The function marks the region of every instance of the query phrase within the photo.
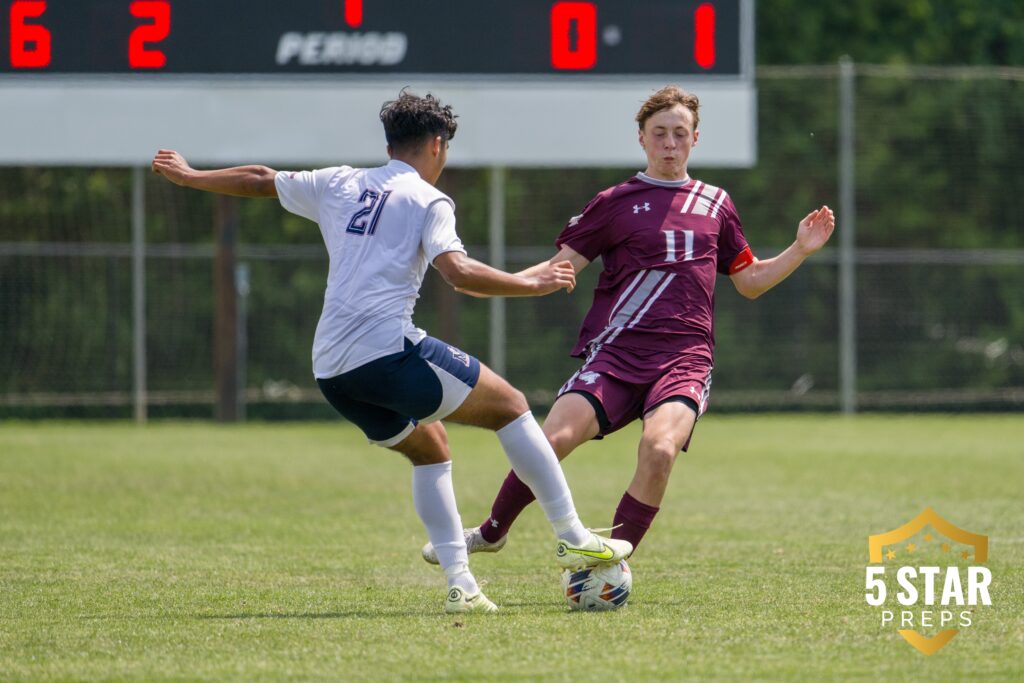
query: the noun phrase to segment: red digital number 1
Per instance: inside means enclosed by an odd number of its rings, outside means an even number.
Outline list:
[[[39,18],[47,11],[47,2],[40,0],[17,0],[10,8],[10,59],[12,68],[40,68],[49,66],[51,62],[51,34],[46,28],[40,25],[25,23],[26,18]]]
[[[716,60],[715,39],[716,10],[713,4],[706,2],[697,7],[694,17],[695,25],[694,56],[697,63],[702,69],[711,69],[714,65]]]
[[[157,43],[167,38],[170,33],[171,25],[171,5],[167,0],[139,0],[131,3],[130,10],[133,17],[153,20],[152,22],[138,27],[132,32],[129,41],[129,66],[134,69],[156,69],[163,68],[167,63],[166,55],[160,50],[147,48],[147,43]]]

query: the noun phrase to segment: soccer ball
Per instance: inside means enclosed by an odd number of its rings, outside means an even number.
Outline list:
[[[575,571],[566,569],[562,574],[562,584],[564,597],[572,610],[599,611],[614,610],[627,603],[632,587],[632,577],[630,568],[624,559],[616,564],[606,564]]]

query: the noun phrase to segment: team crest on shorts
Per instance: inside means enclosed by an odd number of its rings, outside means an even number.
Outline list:
[[[452,346],[447,346],[454,359],[461,363],[467,367],[471,366],[470,365],[470,358],[468,354]]]

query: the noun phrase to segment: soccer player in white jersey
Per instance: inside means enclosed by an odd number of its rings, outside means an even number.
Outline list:
[[[324,396],[339,413],[360,427],[372,443],[398,451],[413,463],[413,502],[448,579],[445,612],[495,612],[496,606],[484,596],[469,568],[468,553],[452,485],[450,453],[442,419],[495,430],[515,473],[533,490],[557,536],[556,563],[567,568],[617,561],[631,554],[632,544],[595,535],[581,524],[557,457],[531,413],[523,394],[469,354],[426,335],[412,324],[413,308],[428,265],[433,264],[451,286],[495,296],[539,296],[576,285],[571,263],[553,262],[525,276],[509,274],[469,258],[455,230],[454,203],[434,186],[446,163],[448,146],[457,128],[452,109],[431,96],[421,97],[403,91],[396,100],[385,103],[380,112],[391,162],[382,167],[362,169],[343,166],[303,172],[278,172],[264,166],[246,166],[208,171],[193,170],[179,153],[160,149],[151,168],[177,185],[234,196],[279,198],[284,208],[319,224],[330,260],[324,306],[313,343],[313,372]]]
[[[643,424],[633,479],[621,499],[614,516],[614,537],[638,546],[659,511],[678,452],[687,450],[697,419],[708,409],[714,346],[713,315],[716,275],[728,276],[740,294],[753,300],[788,277],[805,259],[824,246],[834,229],[834,214],[826,205],[814,210],[799,223],[794,244],[772,259],[756,260],[748,244],[735,206],[726,191],[688,176],[689,154],[699,138],[699,103],[696,96],[670,85],[650,96],[637,114],[639,142],[648,157],[646,170],[596,195],[555,240],[559,252],[549,261],[522,272],[523,276],[568,259],[578,272],[600,256],[603,268],[590,310],[571,355],[585,359],[581,367],[562,387],[543,428],[558,456],[563,459],[584,442],[610,434],[639,419]],[[489,516],[478,528],[465,530],[470,552],[496,552],[504,546],[510,526],[534,497],[528,486],[510,471],[496,496]],[[423,550],[424,560],[438,561],[429,543]]]

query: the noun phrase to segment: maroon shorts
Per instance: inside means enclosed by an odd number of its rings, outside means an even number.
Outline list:
[[[691,354],[680,354],[667,359],[663,355],[613,350],[603,347],[590,355],[585,363],[561,388],[558,395],[575,392],[596,400],[595,408],[600,426],[598,438],[617,431],[668,400],[680,400],[696,407],[698,419],[707,410],[711,380],[712,362],[702,356]]]

